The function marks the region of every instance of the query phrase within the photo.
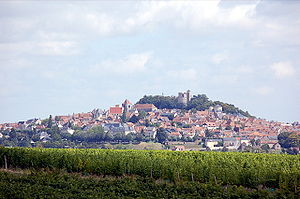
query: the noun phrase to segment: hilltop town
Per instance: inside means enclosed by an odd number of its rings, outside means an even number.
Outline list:
[[[299,153],[300,135],[300,123],[295,122],[291,124],[287,123],[271,121],[226,112],[222,106],[218,104],[203,110],[192,109],[164,108],[158,108],[154,104],[142,103],[138,103],[134,104],[127,99],[120,105],[111,106],[108,110],[95,109],[87,113],[79,113],[70,115],[50,116],[46,119],[32,119],[25,121],[21,121],[14,123],[6,123],[0,124],[0,144],[6,146],[42,147],[81,148],[126,148],[155,149],[164,149],[181,151],[186,150],[203,150],[259,152],[278,153],[287,152],[293,154]],[[179,104],[186,108],[193,100],[191,91],[177,93],[179,95],[173,99]]]

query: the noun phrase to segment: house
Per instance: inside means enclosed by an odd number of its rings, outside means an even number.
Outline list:
[[[217,126],[215,122],[205,122],[203,125],[203,127],[205,127],[209,129],[213,129],[217,128]]]
[[[120,105],[115,105],[115,107],[110,107],[109,112],[111,115],[117,116],[121,116],[123,112],[123,108],[121,107],[118,106]]]
[[[174,139],[177,140],[182,138],[182,135],[178,132],[170,132],[168,135],[168,139],[172,139],[170,140]]]
[[[105,132],[111,132],[112,134],[123,133],[126,135],[130,133],[136,133],[136,132],[133,127],[134,126],[130,127],[126,124],[116,123],[106,123],[101,126],[103,127]]]
[[[177,145],[179,146],[174,146],[172,149],[172,151],[184,151],[185,150],[185,146],[181,145]]]
[[[144,126],[136,125],[135,124],[134,129],[137,133],[141,133],[143,131],[145,131],[143,130],[147,127]]]
[[[152,139],[155,139],[157,132],[155,127],[147,127],[143,130],[145,131],[143,132],[145,137],[148,137]]]
[[[184,129],[182,132],[184,137],[188,138],[192,138],[191,139],[195,137],[196,134],[195,131],[194,131],[191,129]]]
[[[138,104],[134,105],[134,108],[138,111],[152,112],[157,110],[157,108],[152,104]]]
[[[72,128],[68,128],[67,131],[68,133],[72,135],[73,133],[74,135],[75,130],[71,129]]]
[[[278,140],[260,140],[260,144],[262,145],[266,145],[265,144],[269,146],[269,148],[272,148],[277,142],[278,144]]]
[[[244,144],[246,146],[250,146],[251,144],[250,139],[248,139],[244,137],[243,136],[240,140],[240,144]]]
[[[213,110],[216,112],[222,112],[222,106],[221,105],[217,105],[213,107]]]
[[[51,139],[50,135],[46,132],[41,132],[40,135],[40,139],[42,142],[46,142],[50,140],[51,140]]]
[[[273,145],[272,149],[279,150],[281,150],[281,145],[278,143],[277,143]]]
[[[210,148],[211,149],[220,149],[224,146],[222,146],[223,140],[219,138],[208,138],[210,139],[205,139],[205,146]]]
[[[238,149],[238,148],[240,145],[240,139],[236,137],[227,137],[223,138],[223,146],[228,148],[229,149]]]

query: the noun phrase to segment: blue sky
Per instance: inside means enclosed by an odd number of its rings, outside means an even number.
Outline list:
[[[44,2],[34,1],[0,1],[0,122],[10,122],[35,118],[44,118],[50,115],[65,115],[80,112],[87,112],[95,108],[106,109],[113,105],[121,103],[127,98],[134,103],[145,94],[154,94],[177,95],[178,92],[190,89],[193,94],[206,94],[211,99],[232,103],[258,117],[278,121],[291,122],[300,120],[300,1],[142,1],[48,1]]]

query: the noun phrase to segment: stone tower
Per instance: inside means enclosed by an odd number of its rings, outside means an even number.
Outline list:
[[[186,91],[188,92],[179,92],[178,95],[177,100],[178,102],[183,104],[186,105],[187,105],[187,104],[191,99],[191,91],[189,90]]]

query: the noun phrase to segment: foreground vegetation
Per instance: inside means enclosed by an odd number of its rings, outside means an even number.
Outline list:
[[[152,178],[145,178],[137,176],[129,176],[115,177],[109,176],[105,177],[101,176],[84,176],[81,174],[67,173],[60,171],[37,172],[31,171],[25,171],[27,173],[0,171],[0,198],[28,198],[32,199],[37,198],[108,198],[112,199],[115,198],[182,198],[186,199],[191,198],[226,198],[230,199],[239,198],[274,198],[283,199],[287,198],[292,199],[300,196],[290,191],[279,189],[270,189],[266,188],[252,189],[234,185],[222,186],[221,184],[193,182],[180,182],[174,183],[161,180],[156,180]]]
[[[0,150],[0,166],[10,168],[33,169],[48,169],[53,170],[57,169],[64,170],[68,172],[77,172],[100,175],[110,175],[115,176],[132,175],[136,175],[141,177],[167,180],[173,182],[188,182],[211,183],[225,185],[239,185],[251,188],[256,188],[259,186],[289,190],[290,192],[299,193],[300,187],[300,156],[269,154],[236,153],[200,152],[149,151],[133,150],[112,150],[90,149],[53,149],[31,148],[2,148]]]

